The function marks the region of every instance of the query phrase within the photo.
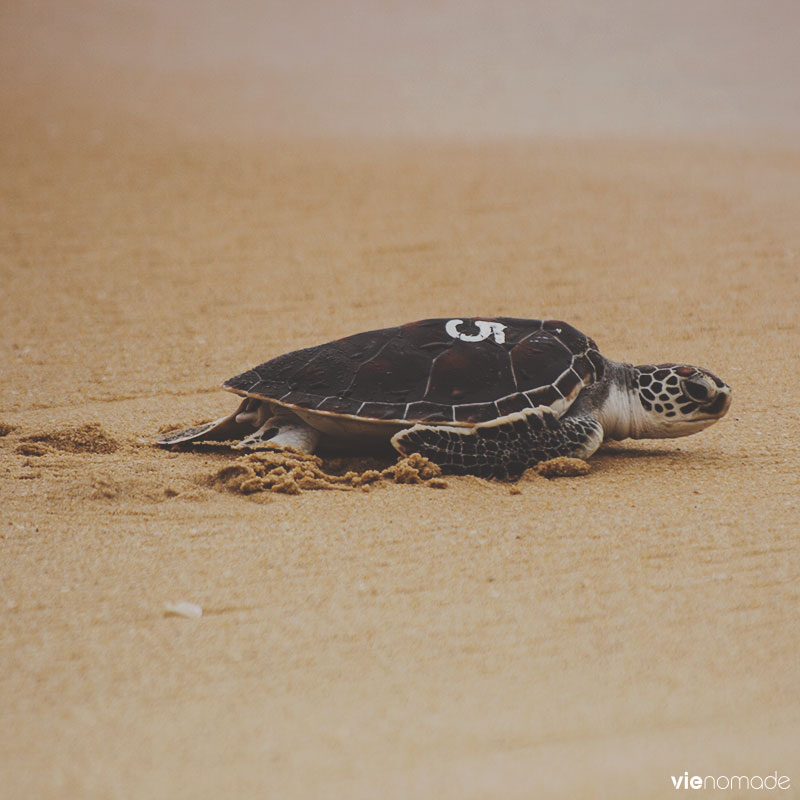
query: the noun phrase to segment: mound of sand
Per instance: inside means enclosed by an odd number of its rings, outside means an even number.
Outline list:
[[[431,488],[447,488],[447,483],[441,477],[440,468],[417,453],[401,459],[394,465],[382,470],[370,469],[363,472],[349,471],[342,475],[336,475],[325,472],[322,461],[319,457],[286,448],[268,448],[239,458],[213,475],[212,484],[230,491],[246,494],[270,491],[278,493],[297,494],[307,490],[324,489],[348,490],[359,489],[365,490],[384,482],[425,485]]]
[[[536,474],[550,479],[558,477],[575,477],[587,475],[590,471],[590,465],[582,459],[565,457],[558,457],[538,464],[532,469]]]
[[[23,437],[21,444],[17,447],[17,452],[24,455],[44,455],[52,449],[74,453],[97,453],[106,454],[116,452],[119,448],[119,443],[112,437],[97,423],[88,423],[81,425],[62,428],[53,431],[31,434]]]
[[[216,472],[211,479],[212,486],[247,495],[262,492],[293,494],[315,489],[338,490],[368,489],[381,483],[415,484],[435,488],[447,488],[447,482],[443,479],[440,467],[417,453],[398,459],[397,463],[385,469],[350,470],[340,475],[326,472],[320,457],[287,448],[269,447],[239,458]],[[590,472],[589,464],[581,459],[560,457],[539,464],[526,472],[526,477],[541,476],[548,478],[584,476]]]

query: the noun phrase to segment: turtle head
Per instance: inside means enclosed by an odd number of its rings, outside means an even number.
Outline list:
[[[641,365],[633,368],[632,388],[634,396],[637,438],[670,438],[688,435],[708,427],[726,414],[731,404],[731,388],[707,369],[681,364],[660,364],[656,365]]]

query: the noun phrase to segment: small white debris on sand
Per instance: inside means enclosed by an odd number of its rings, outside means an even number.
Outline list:
[[[165,603],[164,617],[174,616],[178,616],[192,619],[196,619],[201,617],[203,613],[202,607],[196,604],[188,602],[181,602],[177,603]]]

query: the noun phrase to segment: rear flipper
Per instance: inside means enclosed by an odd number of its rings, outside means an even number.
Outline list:
[[[596,451],[603,439],[603,428],[591,415],[557,418],[549,408],[531,408],[492,422],[479,424],[472,428],[441,426],[417,425],[399,432],[392,437],[392,444],[400,452],[406,455],[418,452],[440,466],[444,472],[455,474],[467,474],[508,479],[518,478],[525,470],[539,462],[561,456],[586,458]]]
[[[208,441],[228,441],[241,439],[253,431],[253,421],[257,418],[258,412],[256,406],[261,404],[249,398],[245,398],[236,410],[231,414],[208,423],[171,433],[158,440],[157,444],[165,446],[203,440]]]
[[[232,414],[204,424],[170,434],[157,441],[157,444],[164,446],[201,441],[237,441],[236,448],[254,447],[269,442],[281,446],[287,446],[310,453],[314,450],[319,438],[319,433],[293,415],[288,413],[273,415],[270,404],[251,398],[245,398],[237,409]]]

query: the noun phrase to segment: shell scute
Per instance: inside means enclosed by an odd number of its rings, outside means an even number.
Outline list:
[[[517,384],[520,388],[533,388],[545,386],[551,384],[570,366],[571,358],[561,342],[553,336],[543,331],[538,331],[512,348],[511,353],[511,360],[516,378]]]
[[[480,422],[489,421],[498,417],[498,412],[494,403],[480,403],[476,404],[460,405],[454,408],[456,421],[463,422]]]
[[[377,402],[364,402],[357,412],[360,416],[381,420],[403,419],[408,404],[402,403],[397,404]]]
[[[509,360],[504,350],[495,345],[484,348],[478,348],[469,343],[457,341],[448,349],[435,358],[431,367],[425,398],[430,401],[455,405],[492,402],[498,397],[514,391],[514,380]]]
[[[339,389],[347,386],[355,376],[357,365],[342,352],[340,348],[320,349],[308,362],[295,370],[290,379],[292,386],[309,393],[324,396],[332,394],[332,376],[336,376],[336,388]]]
[[[499,399],[495,403],[498,412],[503,416],[512,413],[524,410],[530,408],[531,404],[525,396],[516,392],[515,394]]]
[[[572,368],[582,381],[587,385],[595,381],[595,368],[590,359],[586,355],[582,355],[575,358],[572,365]]]
[[[387,341],[391,339],[391,335],[387,332],[394,329],[383,329],[354,335],[338,340],[334,343],[338,352],[355,364],[362,364],[373,358],[387,345]]]
[[[564,346],[569,352],[574,353],[581,352],[586,349],[587,341],[593,344],[583,333],[567,323],[559,320],[547,320],[542,323],[542,330],[556,337]]]
[[[361,404],[360,402],[344,397],[331,396],[326,398],[316,406],[316,410],[344,414],[356,414]]]
[[[562,395],[563,397],[567,398],[578,388],[580,388],[581,379],[574,370],[571,369],[566,372],[556,381],[555,386]]]
[[[423,422],[453,422],[453,417],[452,405],[447,404],[441,404],[422,401],[410,403],[405,415],[405,419]]]
[[[251,369],[226,381],[223,386],[235,391],[248,392],[254,387],[258,386],[262,381],[261,377],[255,369]]]
[[[382,348],[379,354],[358,366],[352,378],[346,385],[353,397],[362,400],[383,400],[396,403],[408,403],[422,398],[428,381],[431,357],[415,348],[405,348],[402,339],[397,338]],[[329,382],[340,383],[339,378],[333,374],[329,375]]]
[[[507,349],[511,349],[514,345],[531,336],[531,334],[542,329],[543,321],[518,318],[484,318],[492,321],[499,322],[505,326],[505,345]]]
[[[453,338],[447,334],[442,319],[428,319],[402,325],[397,329],[399,337],[405,342],[406,347],[419,349],[434,356],[450,347],[453,343]]]
[[[599,382],[604,378],[605,372],[605,358],[599,353],[592,339],[588,339],[590,349],[585,353],[594,367],[595,382]]]
[[[548,386],[533,391],[525,392],[524,395],[533,407],[542,406],[551,406],[562,398],[561,394],[553,387]]]
[[[306,392],[292,390],[282,396],[276,396],[276,399],[284,403],[302,406],[310,408],[314,408],[321,402],[321,398],[317,395],[313,395]]]

